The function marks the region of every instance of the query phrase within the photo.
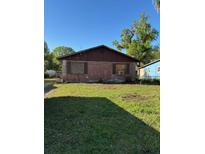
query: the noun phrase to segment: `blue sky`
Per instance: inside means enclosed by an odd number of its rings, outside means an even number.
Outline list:
[[[152,0],[45,0],[44,7],[44,38],[47,42],[50,49],[51,50],[56,47],[61,45],[71,47],[76,51],[92,47],[103,44],[113,48],[115,48],[112,44],[112,40],[119,40],[121,32],[124,28],[128,28],[132,25],[133,21],[139,18],[140,13],[144,12],[150,17],[149,20],[154,28],[159,31],[160,27],[160,16],[153,7]],[[159,44],[159,38],[158,40],[153,44]]]

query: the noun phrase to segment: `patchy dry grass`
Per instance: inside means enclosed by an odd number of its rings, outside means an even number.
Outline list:
[[[118,154],[125,153],[155,154],[159,153],[159,139],[160,105],[159,86],[138,85],[132,84],[55,84],[56,89],[55,89],[49,94],[45,100],[45,153],[89,153],[114,153]]]
[[[124,96],[122,96],[123,101],[131,101],[129,100],[136,101],[140,101],[149,99],[149,97],[144,96],[134,93],[130,93],[132,94],[127,94]]]

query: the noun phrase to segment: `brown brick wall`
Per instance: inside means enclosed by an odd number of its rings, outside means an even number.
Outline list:
[[[121,80],[122,81],[127,79],[125,78],[129,78],[133,80],[134,80],[136,76],[135,67],[135,63],[131,62],[130,63],[128,62],[125,64],[130,64],[129,70],[129,74],[123,75],[124,76],[115,75],[113,74],[113,70],[112,70],[114,62],[107,62],[91,61],[87,61],[87,65],[88,65],[87,69],[87,74],[68,74],[64,69],[66,69],[65,61],[64,63],[63,61],[64,66],[63,66],[63,80],[69,82],[98,82],[99,80],[108,81],[117,81]]]

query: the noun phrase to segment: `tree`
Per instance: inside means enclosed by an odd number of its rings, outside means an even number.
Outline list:
[[[60,47],[57,47],[54,49],[53,50],[51,53],[52,63],[52,69],[58,71],[62,70],[61,69],[61,65],[57,58],[63,56],[71,54],[75,52],[72,48],[63,46],[58,46]]]
[[[49,54],[49,49],[46,41],[44,41],[44,56],[48,54]]]
[[[158,36],[158,32],[156,29],[152,28],[150,23],[148,21],[148,16],[144,15],[146,14],[141,14],[140,19],[137,21],[135,21],[130,29],[127,28],[122,31],[121,36],[121,40],[119,41],[113,41],[113,45],[119,50],[125,49],[128,55],[132,56],[139,60],[141,64],[142,63],[145,63],[150,62],[153,58],[153,50],[150,49],[154,49],[153,48],[151,43],[155,40],[156,40]]]
[[[49,49],[46,41],[44,41],[44,73],[45,73],[47,69],[48,71],[51,61],[50,54],[49,53]]]
[[[157,46],[153,51],[153,59],[155,60],[160,59],[160,50]]]
[[[121,50],[125,48],[125,49],[129,49],[128,48],[132,41],[132,39],[134,35],[133,31],[127,28],[123,30],[121,34],[121,43],[119,43],[119,42],[115,40],[114,42],[113,40],[113,45],[116,46],[117,49],[121,51]]]
[[[160,0],[153,0],[154,5],[157,11],[160,11]]]
[[[60,47],[55,47],[57,48],[53,49],[52,54],[55,56],[53,57],[58,57],[71,54],[75,52],[72,48],[63,46],[58,46]]]

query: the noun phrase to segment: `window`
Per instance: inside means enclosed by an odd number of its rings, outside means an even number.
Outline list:
[[[145,71],[149,73],[150,72],[150,68],[148,67],[149,68],[145,68]]]
[[[125,75],[126,65],[121,64],[117,64],[116,67],[116,74],[120,75],[124,75],[124,73]]]
[[[157,72],[160,72],[160,67],[157,67]]]
[[[113,64],[113,74],[121,75],[128,74],[129,74],[129,64]]]
[[[87,63],[81,62],[71,62],[71,74],[86,74],[87,72]]]

